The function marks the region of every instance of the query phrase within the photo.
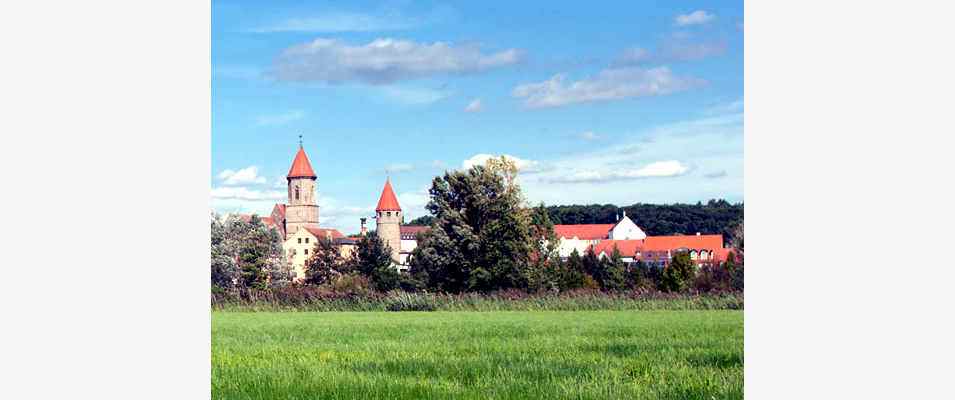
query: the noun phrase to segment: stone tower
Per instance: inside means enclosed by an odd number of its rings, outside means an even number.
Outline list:
[[[288,204],[286,208],[286,235],[294,234],[300,227],[309,225],[318,226],[319,222],[319,208],[316,202],[315,194],[317,183],[317,177],[312,168],[301,144],[287,176],[288,188]]]
[[[396,264],[400,263],[400,224],[402,216],[402,211],[390,183],[390,179],[387,179],[380,198],[376,208],[376,214],[377,234],[387,246],[391,248],[392,259]]]

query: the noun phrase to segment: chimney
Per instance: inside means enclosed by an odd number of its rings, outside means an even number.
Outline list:
[[[366,224],[367,218],[365,217],[361,217],[360,219],[361,223],[360,234],[362,236],[366,236],[367,234],[367,229]]]

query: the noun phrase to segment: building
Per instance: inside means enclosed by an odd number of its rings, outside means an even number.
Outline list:
[[[554,225],[555,234],[560,241],[558,251],[561,258],[567,258],[575,250],[582,255],[586,252],[588,248],[606,240],[641,240],[647,237],[643,230],[624,213],[616,224],[592,224]]]
[[[376,231],[378,236],[391,251],[391,257],[394,263],[398,265],[402,265],[400,254],[401,249],[400,226],[402,219],[402,211],[391,185],[389,177],[386,181],[376,207]]]
[[[641,240],[605,240],[594,245],[593,252],[601,259],[611,256],[615,248],[620,252],[622,260],[626,263],[641,261],[647,265],[658,266],[664,266],[668,264],[676,252],[684,251],[689,252],[690,257],[698,266],[717,265],[726,261],[730,249],[724,248],[722,235],[695,235],[649,236]]]

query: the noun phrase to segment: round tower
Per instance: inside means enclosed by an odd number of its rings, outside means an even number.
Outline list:
[[[392,259],[396,264],[400,264],[400,224],[402,216],[402,211],[392,188],[390,178],[387,179],[380,198],[376,208],[376,215],[377,235],[391,250]]]
[[[317,177],[312,168],[301,144],[287,176],[288,190],[288,204],[286,208],[286,234],[290,235],[296,232],[300,227],[310,225],[319,226],[319,209],[315,196],[317,184]]]

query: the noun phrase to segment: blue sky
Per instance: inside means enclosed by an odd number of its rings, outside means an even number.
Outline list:
[[[493,154],[516,158],[527,200],[533,204],[652,203],[695,202],[716,198],[743,201],[743,2],[582,3],[578,2],[464,2],[450,5],[424,2],[212,2],[212,207],[220,212],[267,212],[286,197],[284,180],[302,133],[306,150],[317,173],[321,224],[352,232],[357,231],[359,217],[371,215],[385,178],[389,174],[408,219],[423,215],[431,179],[445,170],[466,167]]]

